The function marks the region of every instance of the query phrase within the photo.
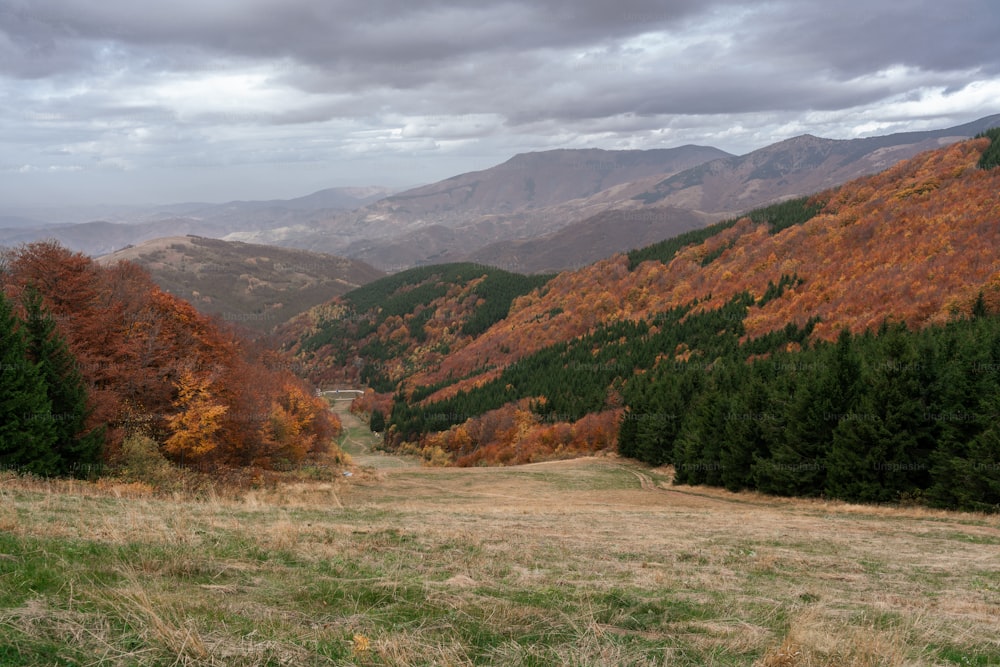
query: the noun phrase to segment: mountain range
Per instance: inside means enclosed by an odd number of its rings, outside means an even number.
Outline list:
[[[390,273],[414,266],[451,261],[474,261],[522,272],[546,272],[581,266],[620,251],[633,249],[762,205],[797,197],[881,170],[921,152],[973,136],[1000,122],[1000,114],[957,127],[848,140],[833,140],[804,135],[736,157],[713,147],[693,146],[641,151],[557,150],[520,154],[500,165],[397,193],[378,188],[326,190],[296,199],[220,204],[184,204],[109,212],[103,220],[73,225],[31,227],[28,212],[14,212],[0,233],[0,245],[10,245],[48,237],[88,254],[99,255],[161,236],[167,227],[172,233],[306,249],[361,260]]]
[[[875,172],[924,151],[970,137],[1000,122],[1000,114],[958,127],[850,140],[821,139],[807,134],[738,157],[712,148],[689,146],[659,151],[549,151],[519,155],[498,166],[393,195],[364,208],[324,222],[314,229],[303,227],[234,234],[231,238],[305,247],[361,259],[390,272],[417,265],[453,261],[482,261],[510,270],[537,272],[581,266],[595,259],[591,239],[607,236],[612,243],[603,256],[637,247],[758,206],[806,194]],[[635,218],[635,211],[650,211],[649,217]],[[654,219],[652,227],[640,223]]]
[[[220,204],[192,202],[146,207],[126,206],[94,206],[77,209],[58,207],[19,210],[14,214],[0,216],[0,246],[12,246],[44,239],[54,240],[71,249],[96,257],[133,245],[168,235],[190,234],[220,239],[235,231],[262,230],[278,226],[306,222],[313,223],[368,204],[391,193],[389,189],[378,187],[327,188],[306,196],[288,200],[236,201]]]

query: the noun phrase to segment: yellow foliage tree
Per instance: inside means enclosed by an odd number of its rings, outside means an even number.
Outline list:
[[[215,449],[218,443],[214,436],[222,425],[222,419],[229,407],[216,401],[210,391],[211,380],[207,377],[200,377],[190,370],[184,370],[176,384],[178,395],[173,405],[179,412],[167,418],[168,425],[173,432],[165,441],[165,448],[168,453],[187,459],[198,459],[204,457]]]
[[[265,447],[264,456],[272,463],[277,462],[292,463],[299,462],[309,454],[318,453],[325,449],[327,443],[321,441],[314,427],[324,409],[322,404],[296,384],[285,383],[280,394],[272,404],[269,419],[264,425],[263,439]]]

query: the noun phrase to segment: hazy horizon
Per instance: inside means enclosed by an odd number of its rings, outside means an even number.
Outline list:
[[[623,0],[617,3],[549,0],[339,3],[308,0],[203,3],[187,0],[137,11],[133,3],[37,0],[0,7],[0,210],[57,205],[156,205],[176,202],[289,199],[330,187],[368,185],[402,188],[492,166],[518,153],[559,148],[650,149],[701,143],[738,155],[804,133],[840,139],[955,126],[995,113],[1000,95],[1000,56],[994,44],[1000,29],[1000,8],[990,0],[897,3],[781,1],[763,4],[744,0]]]

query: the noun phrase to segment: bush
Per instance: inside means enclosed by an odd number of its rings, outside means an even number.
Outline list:
[[[133,482],[144,482],[159,488],[175,485],[179,482],[183,471],[176,468],[167,460],[160,450],[158,443],[149,436],[135,433],[127,436],[122,443],[121,453],[122,465],[120,477],[126,481]]]

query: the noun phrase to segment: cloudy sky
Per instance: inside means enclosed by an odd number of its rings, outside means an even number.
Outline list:
[[[1000,4],[994,0],[784,0],[169,0],[0,0],[0,208],[41,203],[147,203],[295,197],[325,187],[355,185],[412,186],[496,164],[519,152],[557,148],[656,148],[698,143],[740,154],[804,132],[838,139],[955,125],[1000,112]]]

